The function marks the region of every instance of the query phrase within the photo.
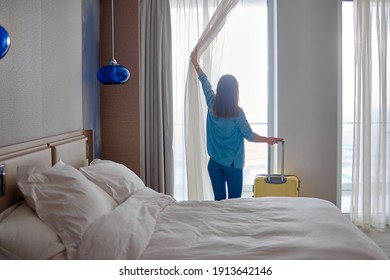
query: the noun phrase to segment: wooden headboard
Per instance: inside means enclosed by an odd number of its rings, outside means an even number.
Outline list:
[[[93,159],[93,143],[92,132],[89,130],[80,130],[44,138],[8,146],[0,147],[0,212],[22,199],[22,195],[18,189],[17,184],[16,174],[18,166],[32,166],[30,165],[49,167],[53,165],[60,160],[77,168],[88,165]],[[2,172],[6,175],[1,176]]]

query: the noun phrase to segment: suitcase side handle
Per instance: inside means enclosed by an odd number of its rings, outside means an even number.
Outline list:
[[[279,140],[275,143],[278,144],[280,143],[282,147],[281,164],[281,173],[280,180],[276,178],[280,178],[278,177],[271,177],[271,145],[268,145],[268,165],[267,182],[272,183],[285,183],[286,181],[284,174],[284,147],[285,141],[283,140]]]

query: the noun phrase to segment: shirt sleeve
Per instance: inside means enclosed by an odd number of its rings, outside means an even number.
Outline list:
[[[244,111],[241,108],[240,110],[240,114],[237,120],[237,124],[244,138],[251,142],[255,139],[256,135],[252,130],[246,118]]]
[[[201,74],[198,79],[200,80],[205,97],[208,108],[209,107],[212,105],[213,101],[215,98],[215,94],[209,81],[206,75],[205,74]]]

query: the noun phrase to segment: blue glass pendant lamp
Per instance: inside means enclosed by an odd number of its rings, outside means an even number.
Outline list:
[[[10,37],[7,31],[0,25],[0,59],[4,57],[7,53],[9,49],[10,45]]]
[[[112,1],[112,53],[112,57],[110,60],[108,65],[102,67],[98,70],[97,77],[100,83],[107,85],[116,84],[123,84],[127,82],[129,80],[130,76],[130,71],[124,66],[118,64],[114,57],[114,7],[113,0]]]

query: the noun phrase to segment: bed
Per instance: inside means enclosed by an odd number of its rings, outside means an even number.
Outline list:
[[[195,259],[199,260],[214,259],[267,259],[298,260],[318,259],[322,260],[335,259],[388,259],[379,247],[357,228],[330,202],[314,198],[289,198],[285,197],[245,198],[221,201],[179,201],[146,187],[140,178],[124,165],[109,160],[91,159],[91,132],[79,131],[0,148],[0,173],[5,173],[0,182],[0,259],[88,259],[112,260],[125,259]]]

